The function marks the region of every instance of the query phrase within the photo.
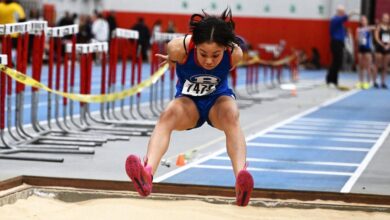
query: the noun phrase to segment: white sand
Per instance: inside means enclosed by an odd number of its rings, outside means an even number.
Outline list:
[[[104,220],[138,219],[143,220],[228,220],[254,219],[269,220],[307,220],[311,219],[326,220],[390,220],[390,214],[386,213],[370,213],[358,211],[340,211],[325,209],[301,209],[283,208],[239,207],[231,205],[219,205],[198,201],[169,201],[138,199],[97,199],[74,203],[67,203],[57,200],[32,196],[25,200],[21,199],[14,204],[8,205],[0,207],[0,219],[3,220],[42,220],[77,220],[81,219]]]

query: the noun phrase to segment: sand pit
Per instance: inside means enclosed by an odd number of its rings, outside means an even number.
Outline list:
[[[244,208],[231,205],[220,205],[197,201],[163,201],[132,199],[95,199],[82,202],[72,203],[68,203],[53,199],[41,198],[33,196],[25,200],[19,200],[14,204],[10,205],[6,205],[0,208],[0,219],[4,220],[37,219],[92,219],[96,220],[103,219],[119,219],[182,220],[186,219],[213,220],[262,219],[282,220],[301,219],[299,220],[319,219],[323,220],[325,219],[334,220],[338,219],[349,220],[355,220],[359,219],[364,220],[381,220],[390,219],[390,214],[382,213],[370,213],[359,211],[341,211],[322,209],[303,209],[281,208],[248,207]]]
[[[256,219],[289,220],[293,219],[306,220],[312,219],[331,220],[354,220],[358,219],[365,220],[383,220],[390,219],[390,213],[374,211],[370,212],[360,211],[323,209],[323,208],[303,208],[273,207],[262,207],[257,204],[261,204],[260,200],[256,201],[257,206],[249,206],[244,208],[229,204],[234,201],[230,198],[210,197],[201,202],[202,197],[181,197],[175,196],[171,197],[162,195],[153,196],[148,199],[140,199],[133,193],[111,192],[99,192],[68,189],[60,189],[30,189],[30,192],[21,189],[18,193],[27,199],[21,197],[14,203],[4,205],[0,207],[0,220],[41,219],[54,219],[59,220],[64,219],[68,220],[89,219],[98,220],[102,219],[119,220],[123,219],[162,220],[187,220],[191,219],[208,220],[221,220]]]

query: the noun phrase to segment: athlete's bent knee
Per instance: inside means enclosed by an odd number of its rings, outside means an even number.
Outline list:
[[[237,126],[239,123],[239,112],[235,109],[228,109],[224,111],[221,111],[218,118],[219,118],[219,120],[225,129],[226,128],[234,126]]]
[[[168,108],[161,113],[160,118],[160,122],[172,122],[176,121],[178,117],[180,117],[183,111],[181,109],[177,108]]]

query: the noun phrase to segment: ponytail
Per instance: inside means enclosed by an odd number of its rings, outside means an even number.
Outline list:
[[[192,33],[192,38],[195,44],[195,45],[207,42],[214,42],[220,45],[233,48],[236,41],[236,37],[234,32],[235,24],[232,18],[232,13],[230,8],[226,8],[219,17],[210,15],[203,10],[202,9],[203,14],[193,14],[190,19],[189,26],[190,30]]]

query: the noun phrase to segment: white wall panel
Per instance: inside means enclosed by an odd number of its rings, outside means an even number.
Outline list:
[[[102,5],[103,1],[101,0],[43,0],[41,1],[45,4],[51,4],[55,5],[57,17],[57,20],[61,18],[67,10],[71,13],[84,14],[92,14],[92,13],[95,8],[99,8],[99,4],[102,9]]]
[[[210,13],[219,13],[228,6],[232,8],[234,15],[238,16],[261,17],[300,18],[309,19],[326,19],[334,14],[334,10],[338,4],[344,4],[348,10],[355,9],[360,11],[361,0],[144,0],[140,1],[132,0],[103,0],[103,5],[105,9],[135,11],[140,12],[140,11],[156,13],[192,14],[205,9]]]
[[[354,10],[360,10],[361,0],[42,0],[45,3],[55,4],[59,15],[66,11],[84,14],[90,14],[94,9],[105,10],[110,10],[136,12],[163,13],[172,14],[188,14],[197,13],[204,9],[210,13],[221,13],[227,6],[231,7],[235,16],[248,17],[268,17],[275,18],[310,19],[327,19],[333,15],[338,4],[342,4],[346,6],[347,11]]]

